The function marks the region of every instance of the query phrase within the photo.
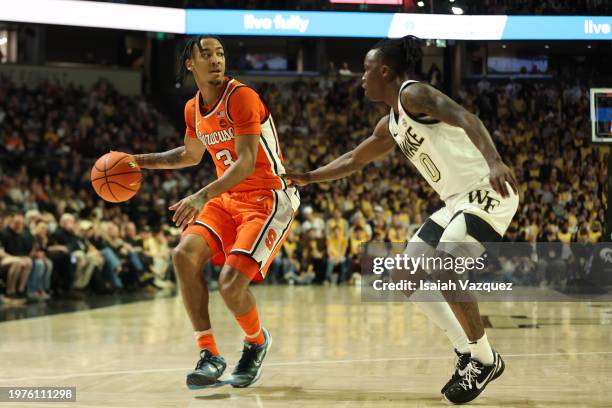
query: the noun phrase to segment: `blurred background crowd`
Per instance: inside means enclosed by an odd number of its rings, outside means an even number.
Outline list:
[[[183,129],[176,129],[142,96],[123,96],[102,80],[90,89],[44,82],[33,89],[18,87],[6,78],[0,78],[0,270],[5,304],[19,305],[28,301],[45,301],[52,297],[81,298],[89,293],[104,293],[133,290],[168,290],[175,286],[170,253],[181,233],[171,225],[167,206],[202,187],[216,177],[209,157],[196,167],[173,171],[145,171],[141,191],[131,201],[118,205],[106,204],[94,194],[89,181],[89,171],[96,158],[112,149],[133,153],[169,150],[183,143]],[[469,82],[459,91],[458,101],[484,121],[505,161],[513,166],[520,184],[521,206],[504,240],[531,243],[528,259],[538,259],[537,242],[599,242],[602,237],[606,201],[608,148],[595,147],[589,144],[588,83],[571,80],[498,80],[482,78]],[[357,283],[360,278],[360,244],[371,241],[406,242],[428,216],[443,205],[427,184],[398,150],[347,179],[301,188],[302,203],[298,219],[270,271],[268,283],[308,284],[313,283]],[[254,84],[275,116],[287,167],[302,170],[313,169],[332,160],[367,137],[386,109],[365,100],[358,77],[334,76],[300,79],[281,85],[273,81]],[[204,272],[213,286],[218,270],[209,265]]]

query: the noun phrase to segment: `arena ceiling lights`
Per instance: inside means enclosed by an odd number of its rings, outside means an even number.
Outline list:
[[[183,9],[69,0],[3,0],[0,12],[0,21],[65,25],[186,34],[208,33],[222,35],[285,36],[348,37],[399,37],[410,34],[426,39],[485,40],[612,40],[612,16],[487,16],[351,12],[323,12]]]

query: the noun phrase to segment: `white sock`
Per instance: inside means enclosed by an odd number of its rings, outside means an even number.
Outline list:
[[[469,343],[469,348],[471,352],[471,357],[485,365],[489,365],[493,364],[494,360],[493,353],[490,345],[488,341],[486,333],[481,338],[473,342],[471,340]]]
[[[462,354],[470,352],[470,349],[466,335],[447,302],[443,300],[442,294],[438,290],[438,294],[431,291],[425,291],[428,293],[418,293],[423,291],[418,290],[410,298],[414,305],[418,307],[426,316],[444,332],[455,349]],[[439,293],[440,301],[432,301],[432,296],[437,296]],[[419,298],[424,299],[424,295],[428,301],[419,301]]]
[[[207,335],[209,335],[213,334],[213,329],[211,328],[203,331],[194,331],[194,336],[197,341],[200,337]]]

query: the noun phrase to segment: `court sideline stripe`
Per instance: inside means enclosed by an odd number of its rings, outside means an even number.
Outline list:
[[[89,373],[83,372],[50,376],[38,376],[4,379],[0,379],[0,383],[10,382],[15,383],[21,381],[52,379],[59,379],[77,377],[89,377],[124,374],[139,374],[184,371],[186,372],[192,369],[191,367],[182,367],[178,368],[168,368],[152,369],[130,370],[122,370],[98,372]],[[266,367],[307,365],[359,363],[381,362],[404,361],[427,360],[452,360],[452,356],[443,357],[439,356],[412,356],[401,358],[384,358],[362,359],[338,360],[305,361],[270,363],[265,363]],[[541,353],[525,354],[504,354],[503,358],[522,358],[572,356],[597,355],[612,355],[612,351],[596,351],[592,352]]]

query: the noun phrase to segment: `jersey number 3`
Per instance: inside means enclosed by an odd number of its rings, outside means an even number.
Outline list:
[[[227,148],[216,153],[215,156],[219,161],[223,160],[222,163],[226,166],[228,167],[235,163],[232,157],[231,153]]]

